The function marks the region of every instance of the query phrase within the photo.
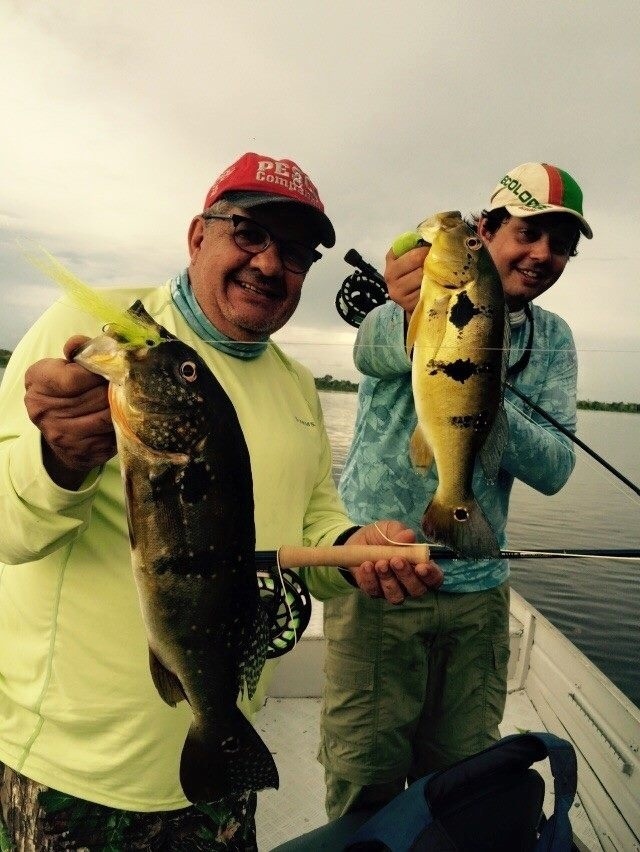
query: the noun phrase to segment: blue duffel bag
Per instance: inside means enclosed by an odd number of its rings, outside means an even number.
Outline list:
[[[577,767],[574,749],[569,742],[550,733],[525,733],[505,737],[487,749],[447,768],[427,775],[415,782],[376,813],[355,812],[277,847],[273,852],[544,852],[570,852],[574,847],[568,813],[575,796],[577,783]],[[542,812],[545,786],[541,775],[530,765],[548,757],[552,771],[555,797],[553,814],[548,820]]]

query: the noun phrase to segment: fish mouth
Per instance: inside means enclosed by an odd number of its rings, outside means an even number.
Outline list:
[[[123,345],[107,334],[103,334],[90,340],[74,354],[73,360],[91,372],[95,373],[118,385],[122,385],[128,372],[127,357],[127,350]]]

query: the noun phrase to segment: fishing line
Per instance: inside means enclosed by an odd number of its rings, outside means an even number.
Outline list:
[[[280,559],[280,549],[276,553],[276,566],[280,582],[284,605],[288,616],[288,623],[292,628],[288,632],[283,634],[284,639],[291,639],[291,632],[293,632],[293,647],[297,646],[298,637],[296,629],[297,625],[290,605],[290,602],[284,579]]]
[[[386,535],[379,527],[377,522],[374,522],[374,527],[386,541],[387,543],[402,547],[410,547],[414,545],[412,543],[404,542],[400,542],[393,540]]]

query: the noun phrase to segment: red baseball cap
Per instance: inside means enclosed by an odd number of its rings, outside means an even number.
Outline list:
[[[308,176],[296,163],[288,159],[277,159],[248,151],[221,173],[208,192],[204,204],[205,211],[222,198],[245,208],[271,203],[286,202],[299,204],[310,215],[322,244],[330,249],[335,243],[335,231],[330,221],[324,212],[324,206],[319,197],[317,189]]]

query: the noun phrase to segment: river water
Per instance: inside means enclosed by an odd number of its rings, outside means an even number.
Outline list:
[[[512,585],[557,627],[636,704],[640,707],[640,562],[582,558],[568,559],[512,560]],[[581,449],[576,448],[576,467],[567,485],[556,495],[549,497],[542,495],[520,482],[514,484],[510,506],[508,533],[510,549],[640,548],[640,498]],[[578,437],[637,486],[640,482],[640,414],[588,411],[578,411]],[[334,476],[339,477],[351,439],[357,404],[357,394],[320,392],[320,396],[333,451]]]

